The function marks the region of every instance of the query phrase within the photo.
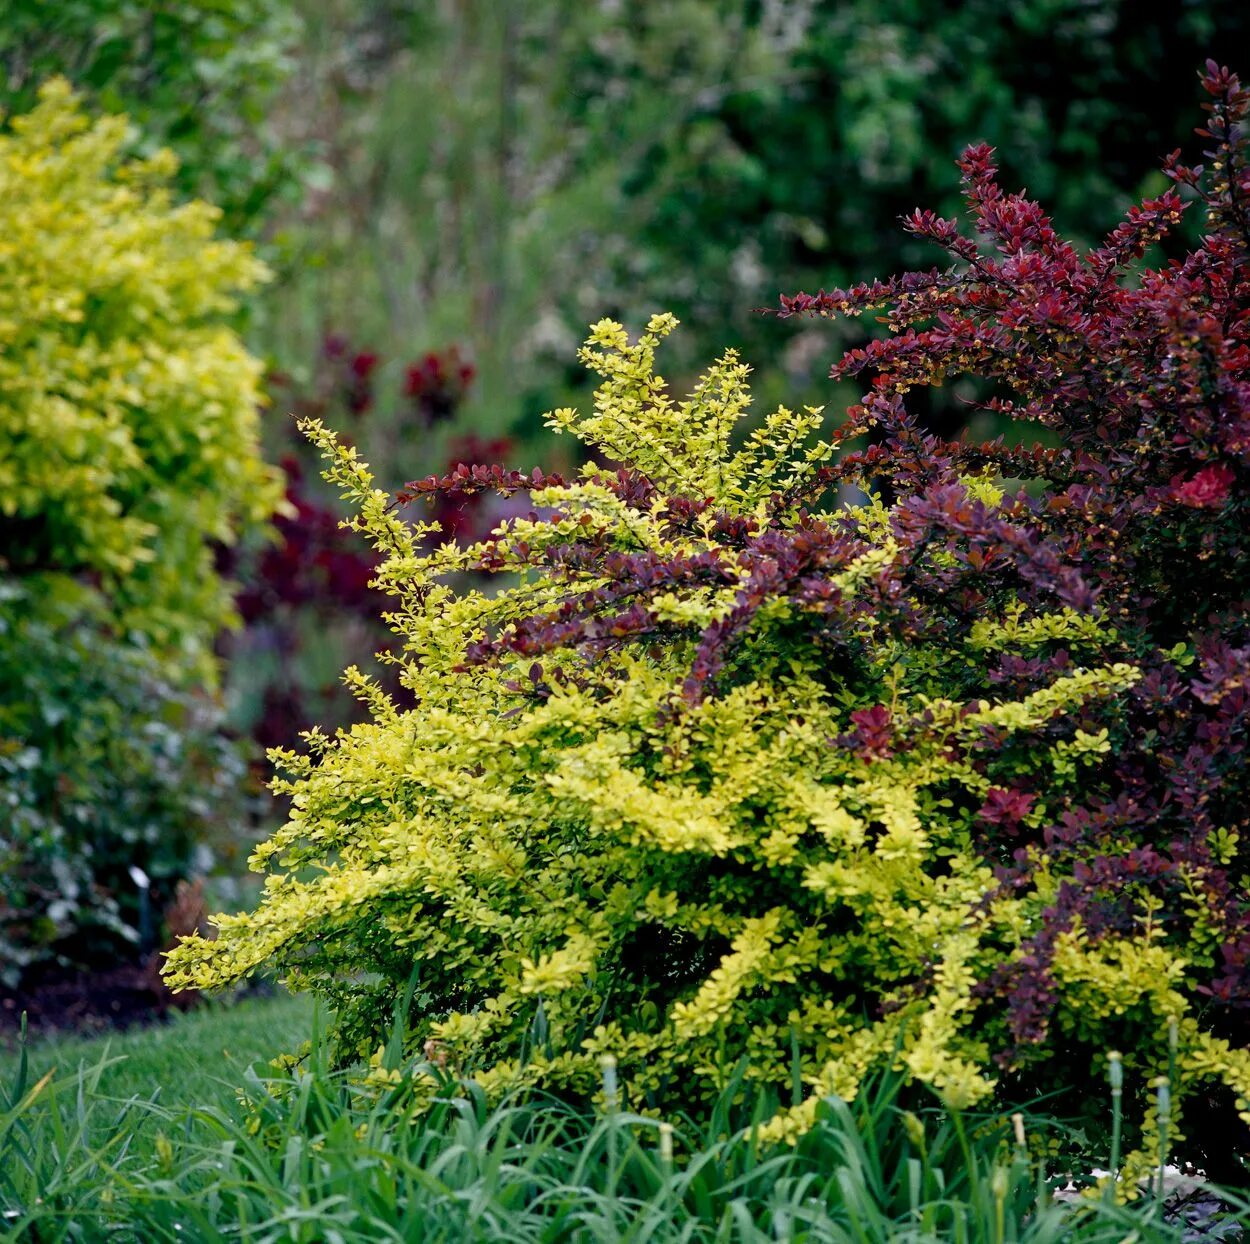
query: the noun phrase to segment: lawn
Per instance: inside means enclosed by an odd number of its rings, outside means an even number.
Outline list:
[[[211,1002],[191,1012],[175,1014],[170,1021],[104,1036],[36,1037],[28,1043],[29,1080],[36,1081],[51,1071],[57,1080],[72,1080],[80,1068],[93,1067],[108,1059],[99,1076],[97,1090],[102,1098],[155,1100],[167,1108],[221,1105],[232,1099],[245,1069],[294,1048],[311,1035],[314,1006],[308,998],[279,993],[272,996],[246,998],[232,1005]],[[0,1083],[7,1092],[17,1071],[19,1053],[14,1049],[0,1049]]]

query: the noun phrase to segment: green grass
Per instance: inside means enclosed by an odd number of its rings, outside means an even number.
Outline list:
[[[191,1014],[174,1024],[109,1039],[47,1041],[30,1050],[29,1067],[9,1056],[0,1081],[0,1240],[37,1244],[98,1240],[340,1244],[370,1241],[705,1242],[827,1241],[831,1244],[1009,1244],[1181,1244],[1182,1233],[1148,1198],[1126,1208],[1101,1197],[1073,1207],[1052,1201],[1043,1165],[1019,1141],[1009,1120],[989,1114],[951,1114],[889,1075],[869,1084],[854,1103],[827,1100],[812,1131],[793,1148],[757,1144],[753,1127],[771,1103],[743,1097],[741,1079],[731,1082],[708,1118],[661,1121],[614,1108],[606,1113],[538,1095],[491,1105],[473,1084],[451,1080],[426,1064],[395,1064],[392,1081],[331,1069],[332,1052],[306,1003],[279,997]],[[313,1029],[312,1056],[297,1070],[272,1075],[248,1064],[298,1044]],[[1040,1140],[1054,1124],[1035,1118],[1028,1132]]]
[[[74,1080],[79,1068],[109,1060],[99,1077],[97,1089],[101,1097],[155,1099],[166,1107],[222,1105],[231,1099],[249,1066],[293,1049],[312,1035],[313,1009],[310,999],[282,993],[275,996],[247,998],[231,1005],[213,1001],[191,1012],[175,1014],[169,1022],[101,1036],[55,1036],[32,1038],[28,1044],[29,1078],[33,1082],[53,1070],[58,1080]],[[10,1085],[20,1057],[15,1049],[0,1049],[0,1087]]]

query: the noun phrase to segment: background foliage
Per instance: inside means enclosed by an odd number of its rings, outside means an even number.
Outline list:
[[[289,57],[299,27],[286,0],[184,0],[175,3],[127,0],[8,0],[0,33],[0,107],[9,115],[29,111],[46,79],[64,75],[89,98],[92,107],[127,115],[138,128],[131,136],[136,151],[147,156],[164,146],[172,148],[180,160],[175,182],[182,195],[203,195],[222,209],[228,231],[260,227],[274,197],[288,188],[298,166],[298,153],[285,141],[271,114],[276,91],[293,67]]]
[[[28,971],[61,961],[104,970],[151,952],[161,937],[161,913],[174,900],[177,882],[230,859],[238,849],[234,836],[246,819],[246,768],[236,746],[223,733],[221,707],[209,696],[174,682],[145,646],[114,636],[100,615],[70,607],[57,610],[33,598],[28,588],[5,578],[0,609],[0,803],[0,984],[13,989]]]
[[[1090,243],[1148,186],[1159,189],[1158,160],[1189,130],[1200,97],[1195,83],[1176,69],[1250,45],[1250,22],[1233,0],[1147,11],[1119,0],[1034,0],[934,7],[908,0],[683,0],[635,9],[613,2],[479,0],[444,7],[413,0],[338,0],[307,5],[292,90],[327,183],[281,225],[307,260],[273,296],[264,338],[290,367],[310,365],[326,328],[348,323],[389,361],[458,341],[479,368],[479,382],[462,418],[480,435],[512,434],[520,453],[559,466],[541,439],[540,415],[586,385],[571,359],[585,324],[605,314],[636,324],[663,306],[687,325],[670,366],[686,377],[728,342],[750,354],[761,402],[827,400],[821,337],[779,328],[753,313],[783,290],[812,289],[932,260],[895,225],[919,203],[949,212],[959,199],[953,161],[967,141],[985,140],[1003,151],[1005,185],[1042,196],[1066,232]],[[394,478],[441,466],[442,452],[418,437],[370,454]],[[957,419],[958,405],[936,393],[933,418]]]

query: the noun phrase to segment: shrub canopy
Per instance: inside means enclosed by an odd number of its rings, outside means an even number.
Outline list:
[[[0,571],[17,577],[51,576],[63,589],[69,581],[92,586],[114,604],[117,623],[207,674],[212,638],[230,615],[229,592],[214,571],[212,542],[229,543],[270,516],[280,496],[276,475],[259,456],[260,366],[222,319],[236,308],[236,294],[255,287],[266,272],[246,246],[212,237],[218,212],[206,203],[175,204],[166,185],[175,165],[167,152],[142,161],[119,158],[128,131],[125,118],[88,119],[63,79],[44,86],[38,106],[0,136]]]
[[[376,1044],[413,973],[412,1044],[498,1088],[520,1081],[590,1095],[601,1053],[615,1054],[634,1098],[658,1108],[707,1100],[744,1059],[748,1081],[784,1087],[797,1063],[809,1095],[770,1121],[776,1136],[804,1130],[822,1093],[853,1094],[870,1067],[894,1062],[955,1105],[1062,1083],[1117,1048],[1147,1077],[1176,1060],[1181,1101],[1219,1087],[1250,1096],[1250,1052],[1237,1016],[1250,999],[1250,908],[1245,901],[1246,484],[1250,453],[1250,182],[1240,125],[1250,101],[1234,76],[1209,66],[1215,164],[1207,176],[1169,161],[1172,179],[1196,189],[1210,215],[1210,235],[1183,263],[1152,270],[1142,257],[1187,207],[1176,190],[1142,205],[1098,249],[1083,255],[1061,240],[1037,205],[999,189],[989,148],[969,148],[961,165],[974,233],[922,212],[907,225],[949,252],[953,267],[782,302],[785,315],[885,312],[891,335],[847,355],[834,373],[871,375],[866,397],[825,441],[821,411],[777,411],[744,436],[748,369],[729,351],[680,402],[655,372],[656,349],[675,321],[657,315],[636,342],[611,320],[596,324],[581,357],[602,379],[591,415],[556,410],[551,424],[584,440],[600,460],[573,481],[469,465],[388,496],[350,450],[314,420],[306,428],[380,553],[410,707],[350,674],[374,721],[278,757],[294,813],[253,861],[270,876],[256,913],[218,917],[218,940],[187,939],[170,958],[174,983],[220,985],[271,961],[335,1001],[348,1040]],[[962,373],[980,378],[989,407],[1046,430],[1052,448],[949,443],[923,433],[907,410],[907,392]],[[535,510],[470,547],[424,545],[429,529],[399,511],[420,496],[456,498],[485,489],[529,494]],[[865,505],[836,505],[832,488],[884,485]],[[457,590],[465,571],[502,575],[497,591]],[[1147,1109],[1141,1164],[1156,1121]]]

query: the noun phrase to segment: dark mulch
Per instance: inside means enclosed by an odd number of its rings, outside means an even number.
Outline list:
[[[11,1044],[16,1037],[24,1012],[26,1016],[30,1033],[76,1032],[93,1033],[163,1022],[172,1010],[185,1010],[199,999],[193,990],[174,996],[159,978],[156,961],[146,964],[130,964],[86,971],[44,970],[25,979],[18,991],[0,987],[0,1043]]]

